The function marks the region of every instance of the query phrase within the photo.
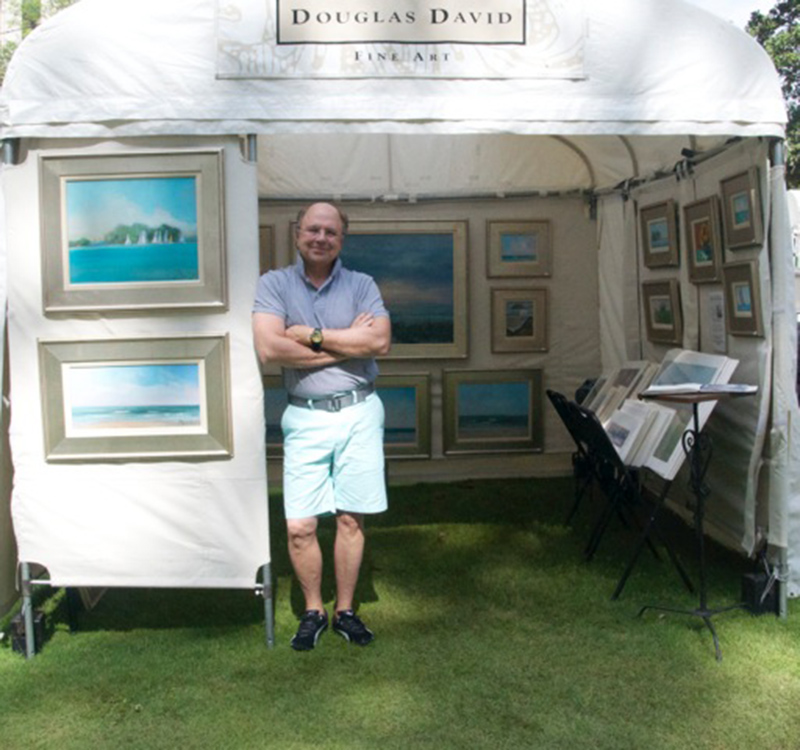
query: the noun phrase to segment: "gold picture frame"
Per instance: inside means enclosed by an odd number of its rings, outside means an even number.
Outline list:
[[[42,277],[43,306],[45,314],[68,314],[80,312],[157,311],[201,308],[210,311],[227,310],[227,301],[222,150],[216,149],[201,151],[40,156]]]
[[[93,340],[40,340],[38,344],[45,450],[47,462],[222,458],[233,456],[233,435],[231,417],[228,334],[165,337],[97,339]]]

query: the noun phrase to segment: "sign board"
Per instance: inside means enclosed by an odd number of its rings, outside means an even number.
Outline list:
[[[466,79],[545,78],[575,79],[584,78],[585,19],[582,0],[389,0],[217,0],[217,75],[222,78],[434,78]]]

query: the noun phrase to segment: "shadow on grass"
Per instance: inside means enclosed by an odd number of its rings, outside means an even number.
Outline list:
[[[600,508],[599,500],[587,499],[570,527],[564,520],[575,495],[572,478],[467,481],[453,484],[423,484],[390,488],[389,511],[367,520],[367,546],[356,596],[357,604],[378,602],[380,586],[421,598],[444,596],[471,602],[479,598],[487,564],[498,552],[513,552],[519,560],[529,564],[531,572],[578,586],[588,570],[593,570],[593,587],[608,587],[603,596],[610,597],[637,537],[637,531],[614,523],[604,538],[595,559],[587,565],[582,551]],[[247,590],[150,589],[109,589],[96,607],[71,618],[79,631],[181,628],[234,628],[264,623],[264,599]],[[281,498],[276,492],[270,500],[273,601],[280,601],[285,592],[295,615],[300,615],[304,603],[289,563]],[[687,601],[687,594],[665,554],[658,561],[645,550],[622,595],[644,604],[643,598],[668,594]],[[753,568],[753,562],[708,541],[709,591],[735,598],[742,573]],[[667,512],[662,516],[662,528],[696,582],[696,549],[693,529]],[[335,519],[327,518],[320,521],[319,536],[324,558],[323,593],[326,602],[334,600],[335,584],[332,561]],[[54,596],[49,619],[69,623],[65,596]],[[481,525],[481,533],[459,534],[457,530]]]

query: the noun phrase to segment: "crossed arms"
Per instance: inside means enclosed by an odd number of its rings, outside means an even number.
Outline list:
[[[356,316],[349,328],[337,329],[323,329],[322,351],[314,352],[310,347],[309,337],[313,329],[306,325],[294,325],[287,328],[281,317],[268,313],[253,313],[253,326],[255,347],[262,365],[268,362],[297,369],[307,369],[325,366],[351,358],[364,358],[384,355],[388,353],[391,341],[391,325],[388,317],[362,313]]]

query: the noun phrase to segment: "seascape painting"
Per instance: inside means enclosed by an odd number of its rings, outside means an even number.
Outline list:
[[[485,440],[517,438],[526,438],[530,436],[531,402],[530,383],[526,380],[489,383],[477,383],[463,382],[458,385],[457,394],[458,403],[457,420],[457,432],[459,440]]]
[[[64,369],[64,413],[67,436],[147,434],[176,434],[206,430],[203,408],[203,378],[201,362],[159,363],[93,364],[68,365]]]
[[[502,232],[500,236],[500,255],[502,262],[506,263],[529,262],[537,262],[539,259],[538,244],[538,232],[520,233]]]
[[[669,228],[667,218],[658,218],[647,223],[648,233],[648,245],[651,253],[655,253],[668,252],[670,248],[669,233]]]
[[[88,179],[67,179],[64,183],[64,199],[66,220],[66,256],[64,266],[67,286],[191,282],[199,281],[201,265],[198,241],[198,197],[196,176],[177,176]]]
[[[383,403],[385,412],[384,443],[388,446],[415,446],[418,442],[417,411],[417,388],[413,386],[383,387],[378,386],[377,392]]]
[[[266,439],[268,454],[272,453],[272,457],[282,454],[283,438],[281,423],[282,416],[288,402],[288,393],[281,383],[282,378],[278,376],[265,376],[264,399],[264,412],[266,427]]]
[[[749,228],[751,224],[751,213],[749,191],[744,191],[731,196],[731,212],[733,223],[733,230],[739,230]]]
[[[386,305],[392,317],[392,344],[452,344],[455,339],[455,323],[456,313],[454,236],[452,232],[442,233],[395,232],[391,233],[348,233],[342,256],[348,268],[366,273],[373,277],[380,288]]]
[[[734,315],[738,317],[752,318],[753,314],[753,307],[752,302],[751,287],[748,282],[733,282],[731,286],[734,302]]]

